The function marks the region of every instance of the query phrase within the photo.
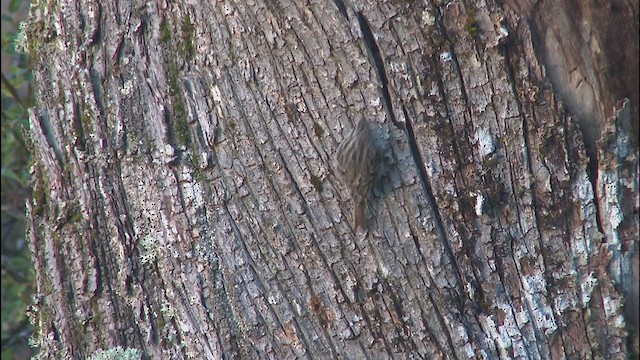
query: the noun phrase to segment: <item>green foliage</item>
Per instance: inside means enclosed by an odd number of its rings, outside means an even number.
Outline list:
[[[32,350],[28,347],[27,342],[32,330],[26,315],[26,309],[30,302],[34,277],[25,235],[25,204],[29,191],[27,164],[29,163],[29,156],[23,136],[28,125],[28,115],[26,109],[33,104],[30,83],[32,79],[28,64],[28,58],[15,46],[18,40],[19,18],[19,11],[28,8],[28,1],[11,0],[8,5],[9,13],[2,14],[2,105],[1,144],[2,151],[1,188],[2,209],[1,214],[2,266],[2,289],[1,293],[2,313],[2,359],[14,359],[20,354],[33,355]]]

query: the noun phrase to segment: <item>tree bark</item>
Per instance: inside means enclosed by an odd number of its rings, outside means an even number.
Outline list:
[[[243,2],[135,2],[62,0],[32,4],[26,47],[35,61],[38,107],[31,112],[33,198],[27,205],[37,289],[31,310],[42,358],[86,358],[104,348],[138,349],[143,358],[188,358],[493,359],[628,358],[638,354],[638,205],[638,86],[638,2],[613,1],[608,15],[596,1],[429,2],[257,1]],[[375,123],[375,140],[384,155],[384,173],[374,187],[368,211],[369,230],[355,230],[348,190],[335,175],[334,150],[362,115]]]

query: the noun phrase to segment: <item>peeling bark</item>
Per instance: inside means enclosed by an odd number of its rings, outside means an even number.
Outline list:
[[[546,2],[439,2],[424,4],[409,2],[201,2],[193,3],[67,1],[34,3],[27,31],[38,92],[38,107],[31,112],[33,199],[27,204],[37,288],[32,311],[42,358],[87,358],[98,350],[119,347],[140,349],[144,358],[359,358],[491,359],[628,358],[638,354],[638,253],[638,90],[614,71],[580,86],[566,80],[567,63],[559,67],[543,35],[545,29],[570,28],[578,38],[585,23],[558,23],[558,12],[545,16]],[[384,152],[386,171],[372,193],[368,233],[353,229],[348,191],[336,177],[332,154],[361,115],[376,122],[376,140]],[[637,4],[615,3],[620,18],[633,20],[634,36],[624,36],[629,51],[581,62],[578,70],[594,75],[601,61],[637,61]],[[557,49],[586,58],[593,48],[581,43],[569,48],[560,40]],[[615,36],[612,26],[604,36],[595,22],[589,28],[595,40]],[[592,103],[588,114],[571,109],[581,99]],[[612,21],[599,13],[598,21]]]

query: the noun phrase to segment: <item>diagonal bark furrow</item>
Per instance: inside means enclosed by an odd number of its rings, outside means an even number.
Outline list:
[[[437,202],[430,184],[431,184],[426,171],[422,157],[415,140],[415,136],[411,122],[405,108],[403,107],[404,118],[406,119],[405,126],[407,134],[407,138],[415,164],[418,169],[418,174],[421,180],[421,183],[428,197],[431,208],[435,218],[435,222],[438,233],[437,237],[442,243],[453,270],[456,279],[455,290],[458,295],[464,293],[462,288],[464,284],[460,270],[457,265],[457,262],[450,245],[443,223],[440,213],[437,208]],[[434,302],[435,299],[429,294],[429,298],[441,327],[447,339],[449,348],[454,348],[451,336],[447,330],[449,328],[444,320],[438,307],[439,302]],[[457,360],[457,356],[454,351],[453,355]]]
[[[301,197],[302,195],[301,191],[302,190],[298,189],[298,197]],[[286,204],[286,201],[281,201],[281,203]],[[289,228],[293,228],[292,227],[290,223]],[[291,177],[291,181],[292,180],[295,178]],[[265,160],[266,159],[261,160],[264,162]],[[293,144],[292,144],[290,145],[295,145]],[[294,184],[296,183],[294,182],[293,182]],[[301,158],[300,160],[302,160]],[[286,169],[286,166],[285,167]],[[297,174],[297,171],[296,172]]]
[[[409,132],[409,145],[415,161],[418,166],[419,171],[418,172],[423,184],[428,184],[424,177],[426,173],[424,166],[424,162],[420,159],[416,159],[416,154],[419,155],[418,148],[415,142],[416,137],[413,133],[412,123],[404,108],[403,109],[405,115],[407,131]],[[447,234],[443,231],[444,227],[442,222],[439,218],[435,223],[440,223],[441,234]],[[462,284],[461,278],[459,270],[456,271],[458,278],[459,284]],[[435,198],[431,195],[431,201],[432,207],[435,203]],[[450,259],[454,259],[452,251],[449,251]],[[457,268],[456,261],[451,261],[452,265]],[[445,246],[451,249],[448,245],[448,242],[445,242]],[[439,238],[443,238],[440,235]]]
[[[347,8],[344,1],[342,0],[333,0],[333,1],[341,15],[345,18],[345,20],[349,21],[349,17],[348,15]]]
[[[494,3],[316,2],[283,1],[176,3],[82,3],[66,0],[59,4],[35,3],[28,35],[34,55],[40,110],[30,112],[34,160],[34,195],[27,205],[38,292],[35,321],[42,352],[53,357],[89,358],[98,348],[128,347],[142,349],[147,358],[437,358],[622,358],[631,354],[624,321],[634,316],[623,311],[633,274],[626,273],[637,252],[637,192],[637,156],[623,130],[624,104],[616,118],[603,120],[603,140],[597,143],[597,178],[590,173],[577,121],[557,100],[534,50],[534,39],[524,4],[502,6]],[[378,135],[388,143],[385,155],[397,162],[375,196],[380,208],[368,234],[356,237],[344,215],[349,210],[345,188],[334,178],[333,152],[357,116],[382,120]],[[402,105],[403,126],[399,126],[392,101]]]
[[[381,53],[367,19],[362,12],[356,12],[358,23],[362,32],[364,43],[369,55],[371,63],[376,71],[380,84],[380,88],[385,110],[389,120],[398,128],[402,128],[401,124],[396,120],[395,113],[393,109],[393,105],[389,91],[387,75]]]

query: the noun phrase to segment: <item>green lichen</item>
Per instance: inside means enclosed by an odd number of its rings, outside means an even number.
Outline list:
[[[465,29],[470,36],[476,39],[479,35],[479,30],[480,30],[478,21],[477,20],[475,10],[470,10],[467,16],[465,25]]]
[[[163,328],[169,323],[176,317],[176,311],[174,307],[169,303],[165,303],[161,305],[160,312],[162,316],[157,317],[158,326],[161,330]],[[168,330],[171,331],[171,329]]]
[[[205,174],[204,171],[199,168],[200,167],[197,167],[193,168],[193,178],[200,183],[205,183],[208,179]]]
[[[41,217],[44,211],[44,206],[46,199],[42,187],[36,187],[33,191],[32,199],[33,203],[33,211],[32,216],[35,217]]]
[[[14,47],[17,52],[24,54],[28,54],[29,52],[28,36],[27,29],[27,23],[23,21],[19,25],[19,30],[17,35],[15,41]]]
[[[311,173],[309,173],[310,177],[311,184],[312,184],[318,193],[321,193],[323,188],[323,186],[322,182],[320,178]]]
[[[67,179],[72,179],[73,177],[73,165],[69,162],[64,162],[62,166],[62,170],[63,176]]]
[[[29,19],[20,25],[19,34],[15,44],[15,49],[20,52],[28,54],[35,59],[39,58],[41,53],[50,51],[52,41],[59,36],[55,26],[56,19],[53,16],[60,13],[59,2],[32,2],[30,9]]]
[[[192,173],[194,179],[201,183],[207,182],[207,178],[203,167],[200,158],[194,153],[196,152],[190,152],[189,157]]]
[[[164,18],[161,22],[160,26],[161,34],[160,42],[164,44],[167,44],[171,39],[171,31],[167,22]]]
[[[182,145],[187,146],[191,144],[191,136],[187,119],[188,117],[184,100],[178,84],[178,71],[174,60],[169,63],[169,69],[167,74],[169,90],[172,103],[172,114],[174,119],[173,124],[173,132],[176,139]]]
[[[323,128],[316,122],[314,120],[313,126],[315,135],[320,138],[321,137],[323,136],[324,132]]]
[[[188,124],[186,120],[186,116],[177,116],[174,125],[174,129],[178,142],[184,145],[190,145],[191,141],[191,136]],[[180,114],[181,112],[185,110],[181,107],[185,105],[181,102],[177,103],[173,109],[176,110],[176,114]]]
[[[70,223],[75,224],[81,221],[83,218],[80,206],[77,202],[74,202],[72,206],[69,210]]]
[[[90,129],[92,124],[91,122],[91,118],[89,115],[90,110],[88,108],[84,107],[83,107],[80,112],[80,119],[82,126],[88,129]]]
[[[178,50],[178,54],[182,56],[186,61],[192,60],[195,52],[194,44],[194,40],[195,28],[193,24],[190,19],[190,16],[187,14],[182,23],[181,30],[181,44]]]
[[[36,164],[36,170],[32,177],[35,181],[33,188],[32,199],[33,208],[32,217],[40,217],[44,215],[44,212],[49,201],[46,189],[48,189],[48,179],[45,172]]]
[[[202,183],[206,182],[207,180],[206,172],[202,168],[198,162],[192,161],[191,164],[191,173],[194,179],[199,182]]]
[[[124,349],[124,348],[118,346],[107,350],[99,350],[94,354],[90,358],[90,360],[142,360],[142,351],[138,349],[128,348]]]
[[[60,231],[55,231],[51,232],[51,237],[55,246],[59,249],[65,248],[64,247],[64,240],[62,236]],[[56,230],[58,228],[57,224],[56,226]],[[50,293],[54,290],[51,290],[51,292],[46,292],[49,293]]]
[[[152,137],[148,134],[146,133],[142,136],[144,137],[143,146],[144,144],[144,149],[146,152],[146,154],[151,154],[154,150],[154,143]]]
[[[140,258],[140,262],[143,264],[154,262],[156,259],[157,254],[159,250],[159,245],[156,238],[150,236],[146,236],[142,238],[140,244],[142,248]]]

